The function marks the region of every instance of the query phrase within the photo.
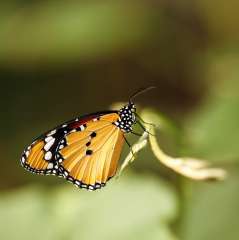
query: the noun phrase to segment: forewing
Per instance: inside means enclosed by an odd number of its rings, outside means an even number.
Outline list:
[[[60,139],[62,139],[67,131],[66,130],[66,126],[62,126],[55,129],[41,136],[25,149],[22,155],[21,159],[21,163],[23,167],[30,171],[34,173],[41,174],[53,174],[57,175],[58,173],[58,164],[56,160],[54,155]]]

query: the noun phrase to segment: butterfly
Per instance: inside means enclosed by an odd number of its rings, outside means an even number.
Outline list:
[[[106,182],[116,174],[118,163],[124,142],[126,141],[125,134],[133,132],[133,125],[138,122],[138,116],[136,112],[136,107],[132,100],[135,96],[151,88],[151,87],[139,91],[131,96],[129,102],[119,110],[110,110],[93,113],[79,117],[60,125],[53,129],[43,134],[32,142],[23,152],[20,162],[23,167],[33,173],[47,175],[55,175],[64,178],[80,188],[85,188],[89,190],[95,190],[105,186]],[[140,126],[145,130],[141,122]]]

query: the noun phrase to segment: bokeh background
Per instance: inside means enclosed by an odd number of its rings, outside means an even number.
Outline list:
[[[59,240],[72,239],[140,239],[185,240],[239,240],[238,216],[239,211],[239,60],[238,1],[190,1],[186,0],[176,1],[159,0],[91,1],[42,1],[10,0],[0,2],[0,35],[1,123],[0,146],[1,151],[0,186],[0,238],[5,240],[20,239],[55,239]],[[137,104],[144,108],[149,107],[166,119],[169,127],[159,130],[158,139],[165,151],[175,156],[187,155],[209,160],[214,164],[226,168],[230,175],[226,181],[205,183],[188,180],[167,169],[155,159],[149,148],[140,152],[137,159],[123,174],[120,178],[110,181],[104,189],[92,193],[77,189],[72,185],[58,178],[33,175],[21,168],[19,160],[22,151],[35,137],[60,123],[86,113],[108,109],[113,102],[127,101],[129,96],[139,88],[155,84],[158,88],[138,97]],[[135,138],[129,136],[129,141],[134,142]],[[122,157],[128,152],[126,148]]]

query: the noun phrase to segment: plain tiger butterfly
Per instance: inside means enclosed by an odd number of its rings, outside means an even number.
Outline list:
[[[124,142],[126,141],[125,134],[133,132],[132,128],[134,124],[139,123],[141,127],[145,130],[136,112],[136,107],[132,100],[137,95],[154,87],[142,89],[131,96],[128,104],[123,107],[119,110],[112,110],[93,113],[80,117],[74,119],[58,126],[42,135],[32,142],[23,152],[20,162],[23,167],[33,173],[48,175],[55,175],[63,177],[74,184],[78,187],[90,190],[95,190],[105,186],[106,182],[116,174],[118,163]]]

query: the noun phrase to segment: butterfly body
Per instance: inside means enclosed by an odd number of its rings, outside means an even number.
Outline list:
[[[119,159],[124,141],[124,134],[132,132],[132,127],[136,122],[136,118],[134,113],[136,110],[135,105],[130,102],[118,111],[105,111],[94,113],[69,121],[42,135],[38,138],[29,146],[24,151],[21,158],[21,165],[28,170],[34,173],[40,174],[57,175],[64,178],[81,188],[85,188],[89,190],[95,190],[104,186],[107,181],[115,175],[117,168]]]

